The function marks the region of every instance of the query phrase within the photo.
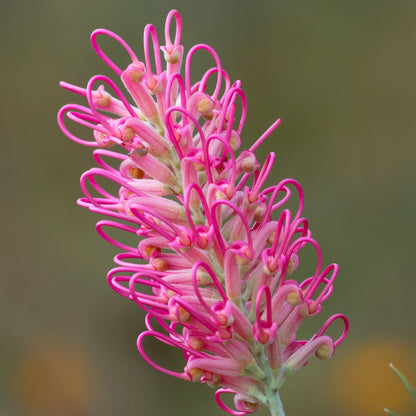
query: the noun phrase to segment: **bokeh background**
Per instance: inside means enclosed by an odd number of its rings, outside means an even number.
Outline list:
[[[2,195],[1,214],[0,365],[0,415],[5,416],[38,416],[189,415],[222,415],[209,387],[175,380],[155,371],[142,360],[134,343],[143,326],[143,312],[108,289],[105,277],[116,251],[100,239],[93,229],[97,218],[74,203],[80,192],[77,178],[93,163],[90,151],[69,141],[58,129],[55,116],[60,106],[76,98],[57,86],[60,79],[83,86],[94,73],[111,74],[89,45],[89,32],[98,27],[110,28],[128,41],[141,57],[143,26],[151,21],[162,34],[166,14],[172,7],[181,10],[184,24],[183,41],[186,49],[196,43],[208,43],[215,48],[232,79],[241,79],[248,99],[249,113],[243,137],[246,148],[279,116],[285,121],[259,152],[275,151],[279,159],[272,176],[276,182],[286,177],[296,177],[304,187],[306,204],[304,212],[323,251],[325,263],[338,262],[341,268],[334,292],[320,316],[304,324],[303,334],[311,336],[331,313],[344,312],[351,320],[351,334],[330,361],[313,360],[285,384],[281,395],[288,415],[381,416],[383,403],[404,416],[415,415],[416,409],[387,365],[391,360],[416,384],[415,263],[415,210],[416,2],[412,0],[281,0],[140,1],[124,0],[3,0],[0,4],[1,82],[1,137],[0,164]],[[180,369],[180,356],[151,344],[155,359]],[[126,58],[111,41],[105,50],[127,64]]]

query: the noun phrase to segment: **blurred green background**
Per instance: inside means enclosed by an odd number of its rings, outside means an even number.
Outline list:
[[[98,217],[75,205],[80,192],[77,178],[94,163],[89,150],[69,141],[57,128],[56,115],[58,108],[76,97],[58,87],[60,79],[83,86],[96,73],[111,74],[89,45],[89,33],[100,26],[118,32],[141,55],[144,24],[153,22],[162,38],[165,15],[173,7],[181,12],[184,25],[183,42],[187,51],[194,43],[208,43],[215,48],[232,80],[241,78],[248,101],[248,117],[243,137],[246,148],[279,116],[285,121],[259,151],[263,160],[268,151],[276,151],[279,160],[273,172],[274,182],[294,176],[304,187],[306,203],[304,212],[323,251],[326,264],[336,260],[341,268],[334,292],[320,316],[304,324],[304,333],[311,336],[331,313],[344,312],[351,321],[351,333],[330,361],[313,360],[286,383],[281,395],[288,415],[382,415],[382,403],[405,416],[415,415],[416,410],[387,366],[391,360],[415,383],[416,377],[415,270],[415,198],[416,1],[316,0],[280,1],[214,0],[209,1],[53,0],[0,2],[2,123],[0,166],[2,185],[1,246],[0,335],[0,415],[5,416],[41,416],[188,415],[224,415],[214,402],[210,387],[182,382],[157,372],[141,360],[134,341],[143,328],[143,311],[109,290],[105,277],[116,251],[100,239],[93,229]],[[180,368],[180,355],[151,345],[153,355],[174,368]],[[105,48],[112,57],[120,52],[111,42]]]

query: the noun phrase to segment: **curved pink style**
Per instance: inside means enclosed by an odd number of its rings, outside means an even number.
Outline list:
[[[297,330],[303,321],[320,313],[324,302],[330,297],[338,271],[336,263],[324,267],[320,246],[312,237],[308,221],[302,217],[304,198],[301,186],[294,179],[283,179],[276,185],[264,188],[276,157],[272,152],[262,164],[254,152],[282,121],[277,119],[248,150],[238,151],[247,111],[247,103],[240,81],[231,82],[214,49],[207,45],[194,45],[185,57],[181,43],[182,23],[180,14],[172,9],[166,20],[163,46],[153,25],[144,29],[144,63],[121,37],[105,29],[98,29],[90,36],[93,49],[121,80],[125,88],[124,92],[109,78],[99,75],[92,77],[84,89],[62,81],[62,87],[86,98],[89,105],[67,104],[58,112],[58,123],[64,133],[74,142],[98,148],[92,152],[97,165],[80,176],[83,195],[78,204],[108,218],[99,221],[96,227],[98,235],[122,251],[115,258],[116,267],[107,275],[109,286],[122,296],[134,302],[146,312],[146,330],[138,336],[138,351],[152,367],[169,375],[218,387],[215,398],[221,408],[232,415],[239,416],[254,412],[261,402],[269,407],[273,416],[284,414],[278,392],[286,378],[305,365],[313,355],[321,359],[331,357],[348,332],[348,320],[342,313],[331,316],[309,340],[297,339]],[[151,359],[145,350],[146,338],[151,338],[182,351],[184,362],[183,372],[165,369]],[[116,64],[99,46],[98,37],[109,36],[124,49],[131,61],[125,70]],[[316,253],[316,264],[309,275],[303,277],[297,272],[304,246],[312,246]],[[209,53],[214,64],[193,84],[193,58],[196,53]],[[344,329],[336,341],[324,333],[335,320],[343,321]],[[87,128],[82,138],[71,132],[70,121]],[[224,404],[221,398],[222,393],[233,393],[235,410]],[[289,200],[296,200],[297,208],[292,212],[286,207]],[[179,71],[184,60],[184,75]]]

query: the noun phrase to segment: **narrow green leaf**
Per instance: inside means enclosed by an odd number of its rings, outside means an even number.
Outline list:
[[[388,414],[391,416],[399,416],[398,414],[391,410],[383,406],[383,410]]]
[[[403,384],[408,391],[409,393],[416,402],[416,392],[412,387],[409,382],[403,374],[391,363],[389,365],[390,367]]]

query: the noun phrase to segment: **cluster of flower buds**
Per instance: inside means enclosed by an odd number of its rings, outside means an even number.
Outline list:
[[[232,415],[241,415],[255,411],[260,403],[265,403],[277,415],[281,406],[278,391],[287,377],[306,364],[310,357],[329,358],[347,334],[348,322],[344,315],[337,314],[328,319],[317,333],[308,340],[297,340],[296,334],[301,322],[320,313],[322,304],[331,294],[338,267],[335,263],[323,268],[320,247],[311,236],[307,221],[302,215],[304,200],[301,186],[294,179],[286,179],[272,187],[264,187],[275,158],[275,153],[270,153],[262,164],[258,162],[254,152],[279,124],[279,119],[247,150],[238,152],[247,108],[240,81],[231,82],[216,53],[210,46],[200,44],[192,47],[185,57],[184,76],[179,75],[184,51],[180,41],[182,25],[179,13],[174,10],[168,14],[165,27],[165,45],[161,47],[154,26],[147,25],[144,32],[144,62],[140,61],[123,39],[108,30],[98,29],[91,34],[92,46],[105,63],[120,77],[129,97],[107,76],[93,76],[85,89],[63,82],[62,87],[86,97],[89,106],[67,104],[59,111],[58,120],[61,129],[72,141],[97,148],[93,153],[98,166],[86,171],[80,179],[84,196],[78,204],[108,218],[97,222],[97,231],[106,240],[123,251],[114,258],[117,265],[108,275],[108,283],[114,291],[134,302],[146,311],[146,330],[138,338],[138,348],[145,361],[160,371],[185,380],[199,381],[218,388],[215,397],[220,406]],[[183,351],[185,364],[183,372],[168,370],[153,362],[144,349],[143,341],[148,336]],[[118,42],[130,56],[131,62],[124,71],[104,53],[96,41],[99,36],[107,36]],[[307,278],[295,279],[301,253],[304,246],[312,246],[316,253],[316,268]],[[210,53],[214,64],[195,84],[191,82],[192,59],[197,52]],[[65,125],[67,118],[93,130],[93,140],[78,138]],[[344,331],[336,341],[325,333],[329,325],[338,319],[344,322]],[[234,410],[222,402],[221,393],[234,393]],[[293,212],[286,208],[289,199],[297,200],[297,210]],[[174,42],[170,38],[173,21],[176,28]],[[163,70],[160,50],[167,64]],[[119,151],[107,150],[113,146]]]

